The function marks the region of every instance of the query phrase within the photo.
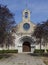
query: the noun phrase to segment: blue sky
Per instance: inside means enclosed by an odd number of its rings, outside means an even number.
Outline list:
[[[15,20],[17,24],[22,21],[22,11],[27,8],[28,9],[31,11],[31,21],[34,23],[39,23],[43,21],[46,21],[48,18],[48,0],[0,0],[0,4],[7,5],[7,6],[10,10],[15,16],[14,15],[15,19]],[[26,8],[26,4],[27,2],[27,6]]]

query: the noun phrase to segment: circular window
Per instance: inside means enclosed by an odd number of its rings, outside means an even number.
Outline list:
[[[25,23],[23,26],[24,29],[27,30],[30,28],[30,24],[29,23]]]

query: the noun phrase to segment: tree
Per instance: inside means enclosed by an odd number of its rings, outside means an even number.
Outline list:
[[[38,42],[39,40],[40,45],[40,49],[41,51],[41,46],[43,43],[42,42],[42,38],[45,45],[46,45],[47,42],[48,44],[48,20],[46,21],[41,24],[37,24],[37,25],[32,35],[37,39]]]
[[[43,25],[41,24],[37,24],[35,29],[34,30],[33,34],[31,35],[34,36],[36,39],[40,44],[40,53],[41,51],[41,44],[43,36]]]
[[[14,26],[15,22],[14,20],[14,16],[13,15],[7,7],[8,6],[0,5],[0,45],[3,45],[5,41],[6,37],[7,39],[8,34],[13,26]]]
[[[8,49],[8,51],[10,46],[15,46],[14,42],[15,36],[12,35],[12,33],[9,33],[6,39],[6,46]]]
[[[45,47],[45,51],[46,53],[46,48],[48,41],[48,20],[44,22],[43,23],[43,27],[44,25],[43,29],[44,33],[43,34],[43,40]]]
[[[48,41],[48,20],[44,22],[43,21],[44,28],[43,26],[44,34],[43,32],[44,36],[43,34],[44,41],[45,39],[47,43]]]

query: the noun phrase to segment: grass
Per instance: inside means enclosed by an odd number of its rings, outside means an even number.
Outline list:
[[[0,59],[4,58],[8,58],[12,56],[11,54],[0,54]]]
[[[0,50],[0,59],[4,58],[8,58],[8,57],[12,56],[13,53],[18,53],[18,50]]]
[[[48,65],[48,61],[44,61],[45,64]]]
[[[48,65],[48,53],[40,53],[42,54],[38,53],[29,53],[29,55],[36,57],[38,57],[43,60],[43,62],[47,65]]]
[[[48,57],[41,57],[41,58],[46,65],[48,65]]]

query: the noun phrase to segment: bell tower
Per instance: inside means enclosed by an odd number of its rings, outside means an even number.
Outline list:
[[[25,22],[29,22],[30,20],[30,11],[26,9],[23,11],[23,21]]]

